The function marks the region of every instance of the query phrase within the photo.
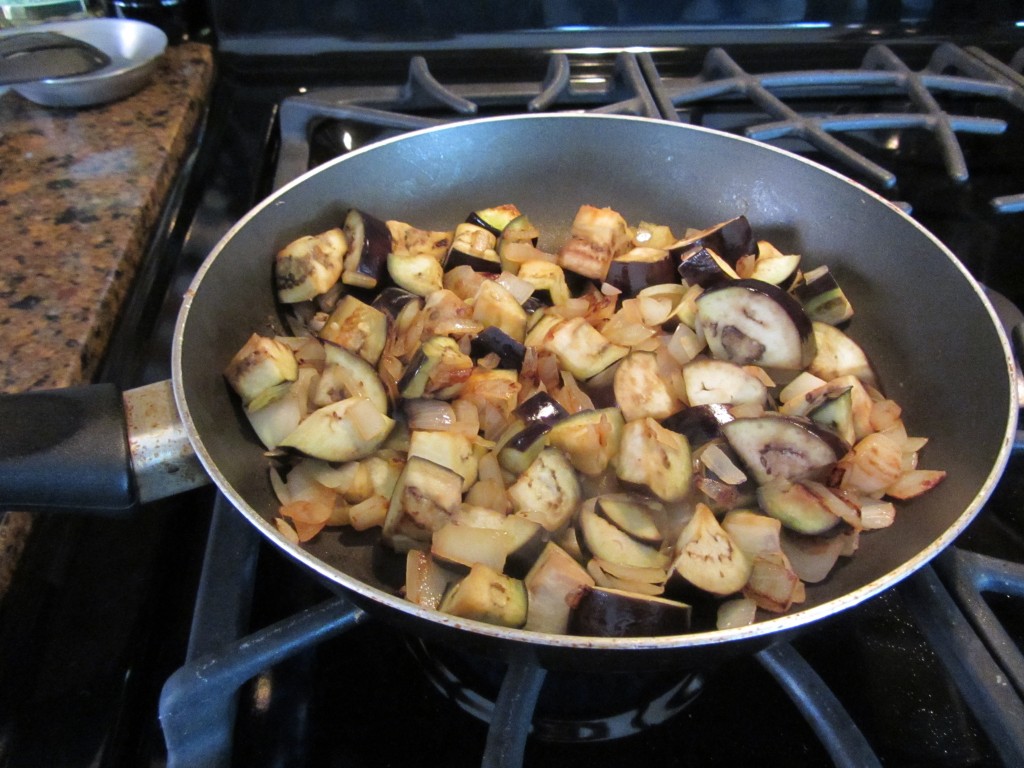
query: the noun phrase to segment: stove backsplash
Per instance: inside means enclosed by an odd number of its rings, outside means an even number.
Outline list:
[[[1011,24],[1022,17],[1020,3],[1009,0],[838,0],[572,0],[389,0],[310,0],[300,3],[260,0],[208,0],[210,18],[222,50],[235,53],[297,55],[328,51],[478,47],[647,46],[711,40],[717,44],[731,40],[763,40],[781,33],[828,39],[845,31],[871,29],[874,34],[925,34],[990,28],[994,24]]]

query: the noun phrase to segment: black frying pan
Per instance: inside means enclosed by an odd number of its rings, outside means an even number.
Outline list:
[[[977,284],[941,243],[895,207],[851,181],[800,158],[751,141],[692,127],[637,118],[574,114],[477,120],[414,133],[349,154],[300,178],[259,205],[229,232],[202,266],[186,296],[177,327],[173,355],[173,386],[179,412],[198,457],[214,482],[269,541],[334,584],[368,610],[417,633],[500,655],[534,658],[547,667],[571,667],[696,664],[755,649],[860,602],[911,574],[949,544],[977,513],[998,479],[1008,457],[1017,417],[1013,364],[1007,339]],[[674,231],[707,226],[744,213],[759,237],[833,269],[857,311],[848,330],[878,367],[885,392],[901,404],[911,433],[932,439],[923,454],[925,466],[949,471],[938,490],[900,507],[894,527],[864,536],[857,556],[844,560],[824,583],[808,586],[807,602],[787,615],[744,628],[667,637],[617,639],[556,636],[494,627],[425,610],[398,597],[388,574],[393,560],[372,538],[328,531],[302,547],[287,542],[270,523],[278,507],[267,479],[267,461],[221,374],[225,364],[253,331],[280,330],[271,283],[272,255],[290,240],[338,225],[349,207],[358,207],[378,217],[402,219],[422,228],[446,229],[474,209],[506,202],[515,202],[555,245],[565,234],[579,204],[614,207],[633,223],[642,219],[670,225]]]

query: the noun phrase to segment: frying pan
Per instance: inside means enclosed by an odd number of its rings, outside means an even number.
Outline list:
[[[217,244],[186,293],[174,335],[172,388],[184,430],[208,476],[264,537],[365,609],[421,636],[504,658],[529,659],[547,668],[690,666],[721,660],[726,654],[751,652],[859,603],[908,576],[949,545],[978,512],[1000,476],[1009,455],[1017,419],[1014,367],[1008,341],[980,287],[944,245],[901,211],[856,183],[797,156],[745,139],[700,128],[639,118],[586,114],[557,114],[474,120],[412,133],[348,154],[297,179],[252,210]],[[940,488],[900,507],[893,527],[863,536],[859,553],[842,561],[825,582],[807,587],[807,602],[787,614],[746,627],[665,637],[602,638],[549,635],[498,627],[437,613],[406,602],[396,594],[395,558],[370,535],[328,531],[301,547],[285,540],[271,523],[278,506],[267,478],[267,459],[221,374],[225,364],[253,332],[282,332],[271,281],[272,255],[292,239],[339,225],[350,206],[425,228],[448,229],[472,210],[512,201],[535,222],[552,248],[563,239],[579,205],[611,206],[629,221],[656,221],[679,231],[688,226],[705,227],[743,213],[759,236],[786,252],[802,253],[808,265],[829,264],[857,310],[848,330],[879,369],[884,392],[902,405],[910,433],[929,437],[922,465],[949,471]]]

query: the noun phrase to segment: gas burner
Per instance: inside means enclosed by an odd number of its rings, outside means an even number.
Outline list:
[[[698,698],[704,683],[704,675],[699,672],[616,673],[549,671],[543,674],[543,685],[533,713],[525,724],[532,736],[543,741],[575,743],[614,740],[638,734],[651,727],[666,723],[685,709]],[[435,688],[465,711],[485,723],[491,723],[506,670],[506,664],[485,658],[466,654],[409,637],[407,646]]]

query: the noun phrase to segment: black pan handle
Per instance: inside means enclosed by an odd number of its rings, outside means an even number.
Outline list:
[[[175,405],[171,383],[167,380],[122,392],[109,383],[0,396],[0,510],[88,512],[110,516],[130,515],[139,504],[169,496],[209,483],[208,477],[197,459]]]
[[[137,494],[133,476],[126,421],[121,394],[114,385],[97,385],[29,392],[0,397],[0,508],[5,510],[48,511],[82,510],[111,515],[127,515],[137,506]]]

